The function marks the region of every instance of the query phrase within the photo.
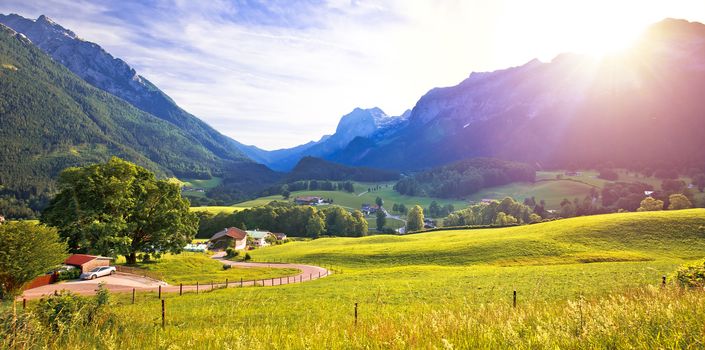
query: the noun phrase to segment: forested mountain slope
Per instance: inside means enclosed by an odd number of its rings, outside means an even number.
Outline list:
[[[25,202],[35,209],[39,208],[53,190],[54,179],[59,171],[65,168],[105,160],[115,155],[144,166],[163,176],[199,177],[209,175],[211,171],[222,167],[222,161],[193,137],[172,124],[134,107],[123,100],[90,85],[53,60],[29,41],[26,37],[0,25],[0,144],[0,195],[2,208],[15,199]],[[13,213],[4,212],[12,218]]]

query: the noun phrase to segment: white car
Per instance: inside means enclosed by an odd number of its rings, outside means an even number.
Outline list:
[[[94,279],[100,277],[111,275],[115,273],[117,269],[113,266],[104,266],[100,267],[97,267],[90,271],[85,273],[80,274],[80,278],[86,280],[90,279]]]

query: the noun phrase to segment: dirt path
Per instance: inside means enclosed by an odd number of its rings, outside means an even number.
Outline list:
[[[166,283],[141,276],[123,273],[116,273],[115,275],[99,278],[94,280],[78,281],[73,281],[49,285],[26,290],[20,298],[25,298],[29,300],[41,298],[63,290],[82,295],[94,295],[100,283],[105,283],[105,287],[111,292],[132,292],[133,288],[136,292],[157,291],[161,288],[162,293],[171,293],[205,291],[226,287],[226,281],[221,281],[213,284],[189,285],[170,285]],[[227,288],[233,288],[245,287],[255,285],[268,287],[305,282],[329,276],[333,272],[317,266],[286,263],[261,263],[235,262],[223,259],[224,253],[213,255],[213,258],[222,263],[241,268],[261,267],[282,268],[291,268],[300,269],[300,273],[294,276],[254,280],[244,280],[228,281]]]

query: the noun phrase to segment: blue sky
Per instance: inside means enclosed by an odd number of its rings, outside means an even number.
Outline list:
[[[598,54],[623,47],[648,25],[666,17],[674,17],[705,22],[705,1],[631,1],[500,0],[494,1],[464,0],[368,0],[272,1],[222,0],[200,1],[176,0],[126,1],[82,0],[3,0],[0,4],[0,13],[15,13],[32,18],[45,14],[84,39],[98,43],[115,56],[122,58],[168,94],[181,106],[225,134],[245,143],[268,149],[294,146],[333,132],[340,117],[356,107],[379,107],[392,116],[411,108],[422,95],[433,87],[457,84],[473,71],[494,70],[522,64],[534,58],[549,61],[557,54],[568,51]]]

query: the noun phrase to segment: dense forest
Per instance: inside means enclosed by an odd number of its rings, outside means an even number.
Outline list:
[[[369,182],[391,181],[399,179],[399,172],[385,170],[361,167],[351,167],[327,161],[323,159],[314,157],[303,157],[297,164],[292,171],[288,174],[287,179],[289,182],[301,180],[319,180],[342,181],[348,180],[352,181]]]
[[[531,166],[521,163],[488,158],[475,158],[458,162],[419,173],[415,175],[401,179],[394,187],[396,191],[403,195],[436,197],[443,198],[459,198],[476,192],[484,188],[502,185],[517,181],[533,182],[535,178],[535,171]]]

